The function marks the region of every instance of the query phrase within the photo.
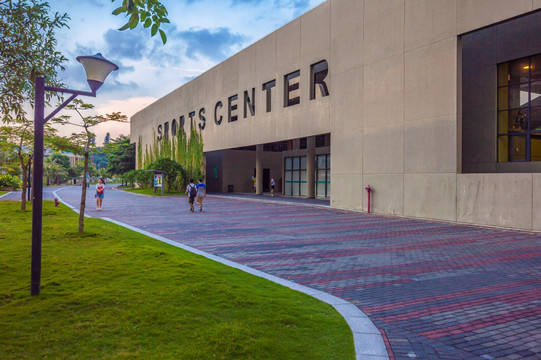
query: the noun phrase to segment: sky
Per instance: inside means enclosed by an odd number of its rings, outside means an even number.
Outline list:
[[[88,90],[84,68],[76,60],[76,56],[100,53],[106,58],[119,66],[119,70],[112,73],[98,91],[96,98],[82,97],[84,101],[95,105],[95,113],[102,114],[120,111],[129,117],[153,102],[174,90],[326,0],[162,0],[169,13],[170,24],[165,24],[161,27],[167,34],[167,43],[163,45],[159,36],[151,37],[149,29],[145,29],[140,26],[133,30],[117,31],[128,19],[123,15],[115,16],[111,14],[114,9],[120,6],[123,0],[49,0],[52,12],[67,13],[70,17],[69,28],[57,30],[58,49],[69,60],[64,71],[60,72],[59,78],[69,89]],[[129,135],[129,124],[107,122],[93,129],[97,136],[96,144],[101,144],[108,131],[113,139],[122,134]],[[58,128],[61,134],[67,135],[80,130],[74,127],[63,126]]]

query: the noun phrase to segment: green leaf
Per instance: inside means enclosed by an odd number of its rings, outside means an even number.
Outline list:
[[[123,6],[120,7],[116,9],[111,13],[114,15],[118,15],[122,13],[127,11],[127,8]]]
[[[126,23],[126,24],[117,30],[122,31],[123,31],[130,28],[129,23]]]
[[[165,33],[164,31],[160,29],[159,31],[162,41],[163,45],[164,44],[167,42],[167,38]]]
[[[150,27],[150,26],[152,23],[151,19],[149,18],[148,17],[144,23],[144,27],[146,28]]]
[[[139,16],[138,12],[134,12],[131,16],[129,21],[128,24],[130,29],[133,29],[138,25],[139,21]]]
[[[151,31],[151,35],[152,37],[156,35],[157,31],[158,31],[159,25],[160,24],[156,23],[152,25]]]

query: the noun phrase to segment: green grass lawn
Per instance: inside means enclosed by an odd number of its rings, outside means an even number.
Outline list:
[[[21,211],[19,202],[0,201],[0,349],[0,359],[204,359],[355,359],[352,334],[343,318],[330,306],[305,295],[147,237],[99,219],[86,219],[84,235],[77,234],[77,214],[63,206],[56,208],[49,202],[44,202],[43,223],[42,289],[40,296],[30,296],[31,210]]]
[[[0,196],[5,194],[9,192],[8,191],[0,190]]]
[[[159,188],[156,189],[156,194],[154,194],[154,192],[153,188],[120,188],[124,191],[140,194],[158,196],[162,196],[161,193],[161,189]],[[187,194],[185,192],[175,191],[171,191],[165,190],[163,196],[181,195],[183,196]]]

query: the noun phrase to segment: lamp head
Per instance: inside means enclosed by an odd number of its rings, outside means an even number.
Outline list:
[[[82,64],[85,69],[87,76],[87,81],[92,91],[94,92],[98,90],[104,82],[106,78],[111,72],[120,69],[117,65],[110,61],[104,58],[100,52],[95,55],[91,56],[78,56],[76,59]]]

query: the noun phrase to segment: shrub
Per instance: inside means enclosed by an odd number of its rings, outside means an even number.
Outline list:
[[[153,176],[152,172],[144,171],[146,170],[135,170],[134,173],[134,182],[138,184],[140,187],[144,188],[148,188],[152,186],[153,180]]]
[[[154,162],[149,165],[149,169],[154,170],[160,170],[165,172],[164,177],[166,188],[168,190],[181,190],[186,180],[186,172],[184,168],[178,163],[170,159],[166,158],[160,158]]]
[[[134,186],[136,173],[138,171],[134,170],[131,170],[121,175],[122,180],[128,185]]]
[[[12,188],[16,189],[20,187],[21,183],[21,181],[18,177],[7,174],[1,174],[0,177],[0,188]]]

